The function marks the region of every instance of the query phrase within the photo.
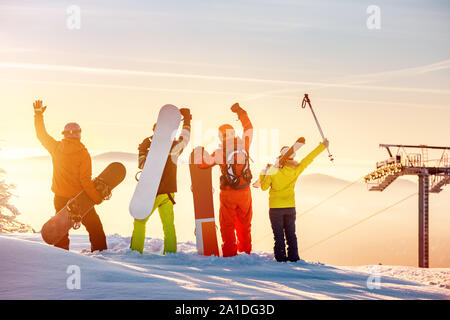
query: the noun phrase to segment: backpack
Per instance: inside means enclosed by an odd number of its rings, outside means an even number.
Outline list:
[[[252,175],[250,169],[249,160],[250,158],[248,153],[242,143],[236,138],[234,140],[234,147],[232,151],[228,153],[223,149],[223,163],[221,167],[222,176],[220,178],[220,182],[222,186],[229,186],[234,189],[242,189],[246,187],[251,183]],[[242,156],[244,160],[244,163],[236,163],[236,157]],[[237,166],[243,166],[240,175],[237,171]],[[246,182],[246,184],[240,186],[241,176]]]

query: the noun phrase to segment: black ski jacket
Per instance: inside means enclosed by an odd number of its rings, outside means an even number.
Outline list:
[[[179,138],[174,141],[171,148],[162,176],[157,194],[168,194],[177,192],[177,165],[178,159],[182,152],[189,142],[190,138],[190,129],[191,131],[190,121],[185,120],[183,124],[183,128]],[[152,136],[144,139],[138,148],[139,152],[139,168],[142,169],[146,160],[147,155],[151,144]]]

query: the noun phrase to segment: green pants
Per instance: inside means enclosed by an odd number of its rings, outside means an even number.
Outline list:
[[[168,195],[166,194],[161,194],[156,197],[154,206],[149,216],[145,219],[134,219],[134,228],[131,241],[130,249],[143,253],[145,238],[146,223],[154,211],[158,209],[164,232],[164,253],[177,251],[177,242],[175,230],[173,204]],[[170,196],[174,197],[173,192]]]

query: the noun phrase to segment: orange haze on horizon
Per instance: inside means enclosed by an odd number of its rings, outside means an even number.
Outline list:
[[[276,156],[281,146],[291,144],[300,136],[306,137],[306,144],[298,154],[299,159],[314,148],[321,139],[310,111],[300,107],[303,94],[308,92],[335,159],[331,164],[325,151],[304,174],[318,173],[352,181],[373,170],[376,162],[387,158],[388,154],[377,146],[381,143],[417,144],[450,146],[450,81],[449,4],[431,0],[426,5],[416,1],[407,6],[383,0],[379,1],[382,17],[380,30],[369,30],[366,25],[367,5],[353,1],[293,1],[262,2],[257,6],[251,1],[228,2],[176,1],[172,4],[157,2],[135,3],[100,1],[78,1],[81,12],[81,28],[73,30],[67,27],[67,4],[47,0],[37,3],[6,0],[0,4],[0,158],[1,168],[11,168],[6,178],[28,183],[20,171],[25,160],[17,160],[16,166],[11,166],[11,159],[46,155],[35,135],[32,102],[40,98],[48,107],[44,117],[48,132],[58,140],[65,122],[78,122],[83,129],[82,140],[93,155],[108,151],[137,152],[138,144],[151,133],[159,108],[167,103],[190,108],[193,116],[193,140],[186,152],[201,143],[211,152],[216,144],[218,126],[227,122],[239,129],[240,125],[229,109],[236,102],[246,109],[255,128],[252,169],[255,175]],[[19,201],[23,209],[32,210],[30,201],[39,201],[39,217],[24,213],[37,227],[51,208],[50,178],[37,175],[29,186],[18,186],[23,196]],[[368,215],[376,205],[387,206],[405,194],[386,189],[380,197],[367,193],[367,208],[363,200],[356,199],[362,207],[338,202],[327,210],[334,210],[351,223],[360,207]],[[433,213],[441,219],[439,228],[450,228],[445,213],[449,212],[447,190],[432,198]],[[323,227],[319,219],[310,221],[305,241],[315,242],[314,232],[324,236],[335,231],[339,224]],[[362,255],[383,230],[381,222],[375,231],[365,229],[370,244],[347,247]],[[312,188],[303,210],[337,190],[331,187],[325,191]],[[325,246],[307,258],[314,259],[315,254],[337,262],[341,251]],[[415,241],[408,238],[414,227],[407,223],[404,243],[411,254],[416,254]],[[416,202],[410,199],[409,207],[396,212],[408,213],[408,221],[417,221]],[[270,232],[262,212],[257,218],[256,227],[261,233]],[[396,259],[391,251],[388,261],[414,263],[414,258]],[[266,195],[260,193],[261,211],[266,215]],[[108,222],[112,230],[126,232],[115,225],[120,223],[114,219]],[[44,192],[41,198],[34,197],[30,185]],[[179,193],[189,203],[190,190]],[[270,251],[270,236],[263,248]],[[120,198],[126,204],[127,196],[124,191]],[[48,174],[47,164],[40,164]],[[449,265],[450,257],[441,264]],[[182,237],[191,239],[187,231]],[[442,235],[444,245],[449,240]],[[400,236],[390,239],[402,241]]]

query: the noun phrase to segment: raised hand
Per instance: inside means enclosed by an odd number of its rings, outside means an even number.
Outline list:
[[[241,114],[245,112],[245,110],[241,107],[240,107],[239,103],[236,103],[231,106],[231,111],[235,113],[239,116]]]
[[[43,105],[42,100],[36,100],[33,104],[33,106],[35,113],[40,113],[40,114],[44,113],[47,107],[48,106],[41,106]]]
[[[191,116],[190,109],[188,108],[182,108],[181,107],[180,112],[183,117],[183,120],[185,121],[187,120],[191,120],[192,118],[192,114]]]

